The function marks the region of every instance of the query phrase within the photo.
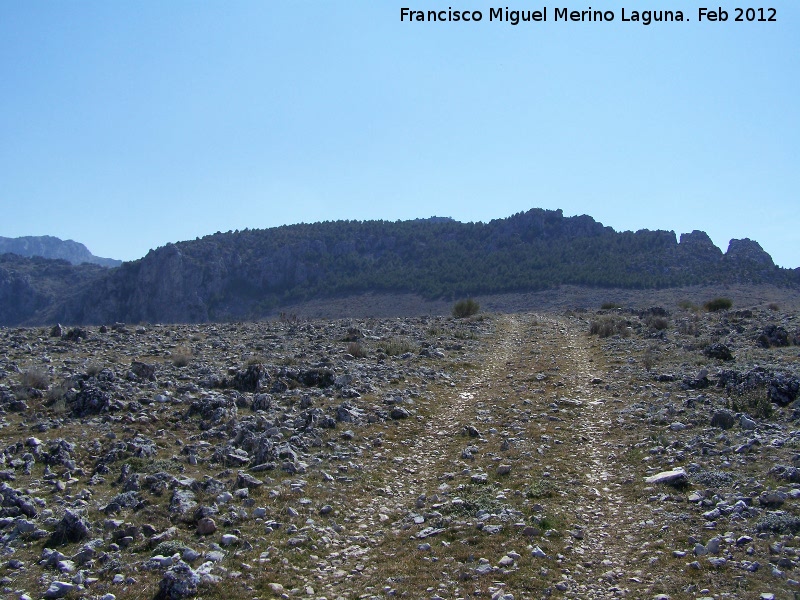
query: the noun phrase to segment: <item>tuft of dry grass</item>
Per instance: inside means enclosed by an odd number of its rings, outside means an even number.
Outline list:
[[[356,358],[363,358],[367,356],[366,350],[358,341],[354,341],[347,344],[347,353],[351,355]]]
[[[190,347],[186,346],[179,346],[172,354],[172,360],[173,364],[177,367],[183,367],[188,366],[191,362],[193,357],[193,353]]]
[[[50,376],[46,369],[39,367],[33,367],[22,372],[20,378],[20,382],[24,387],[42,390],[46,390],[50,384]]]

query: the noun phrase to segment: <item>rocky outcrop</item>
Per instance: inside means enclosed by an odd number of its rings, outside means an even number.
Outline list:
[[[725,255],[726,260],[733,262],[746,263],[753,263],[766,268],[774,268],[775,266],[771,256],[762,248],[758,242],[745,238],[743,239],[734,239],[730,240],[728,249]]]

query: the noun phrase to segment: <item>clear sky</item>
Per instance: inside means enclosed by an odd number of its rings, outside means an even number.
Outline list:
[[[338,219],[407,219],[437,215],[464,221],[486,221],[534,208],[563,209],[566,215],[587,214],[617,230],[660,229],[682,232],[703,229],[724,252],[730,238],[755,238],[780,266],[800,268],[800,2],[771,0],[778,22],[735,22],[734,2],[713,2],[729,10],[728,22],[699,22],[696,1],[597,0],[592,7],[615,12],[614,22],[553,22],[555,8],[587,9],[591,3],[502,3],[419,0],[97,1],[0,0],[0,236],[52,235],[85,243],[96,255],[133,260],[166,243],[229,230]],[[482,10],[480,23],[401,23],[401,8]],[[548,22],[511,24],[489,21],[489,8],[548,9]],[[622,10],[682,10],[689,23],[622,23]]]

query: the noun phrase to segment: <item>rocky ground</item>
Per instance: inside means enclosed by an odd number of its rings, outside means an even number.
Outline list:
[[[0,587],[9,598],[347,598],[793,598],[800,590],[800,436],[796,427],[800,381],[800,319],[794,311],[767,303],[710,313],[693,306],[481,315],[461,321],[447,317],[320,320],[285,319],[259,323],[0,329]]]

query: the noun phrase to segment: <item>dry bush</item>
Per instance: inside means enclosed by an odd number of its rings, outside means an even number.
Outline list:
[[[185,346],[181,346],[176,349],[172,354],[172,360],[173,364],[177,367],[184,367],[190,364],[192,359],[193,355],[191,348]]]
[[[395,356],[404,354],[408,352],[416,352],[416,346],[409,340],[404,338],[394,337],[382,341],[377,344],[378,349],[382,350],[387,356]]]
[[[692,336],[698,336],[701,331],[701,318],[696,314],[689,318],[681,320],[678,325],[678,332],[683,335]]]
[[[642,363],[645,368],[648,372],[652,370],[656,363],[657,355],[657,348],[651,344],[645,351],[642,358]]]
[[[90,377],[96,377],[102,371],[103,367],[98,363],[93,361],[88,364],[86,368],[86,374]]]
[[[50,384],[50,378],[49,373],[44,369],[39,367],[35,367],[26,370],[21,373],[20,381],[23,386],[27,388],[32,388],[42,390],[46,390]]]
[[[623,337],[630,337],[630,331],[628,322],[621,318],[610,316],[603,316],[598,319],[590,322],[589,335],[597,335],[602,338],[609,337],[613,335],[619,335]]]
[[[669,325],[669,321],[667,317],[654,315],[648,315],[644,320],[645,325],[650,329],[656,331],[661,331],[666,329]]]
[[[347,353],[351,355],[356,358],[363,358],[367,356],[366,350],[364,348],[359,342],[353,342],[348,343],[347,348]]]

